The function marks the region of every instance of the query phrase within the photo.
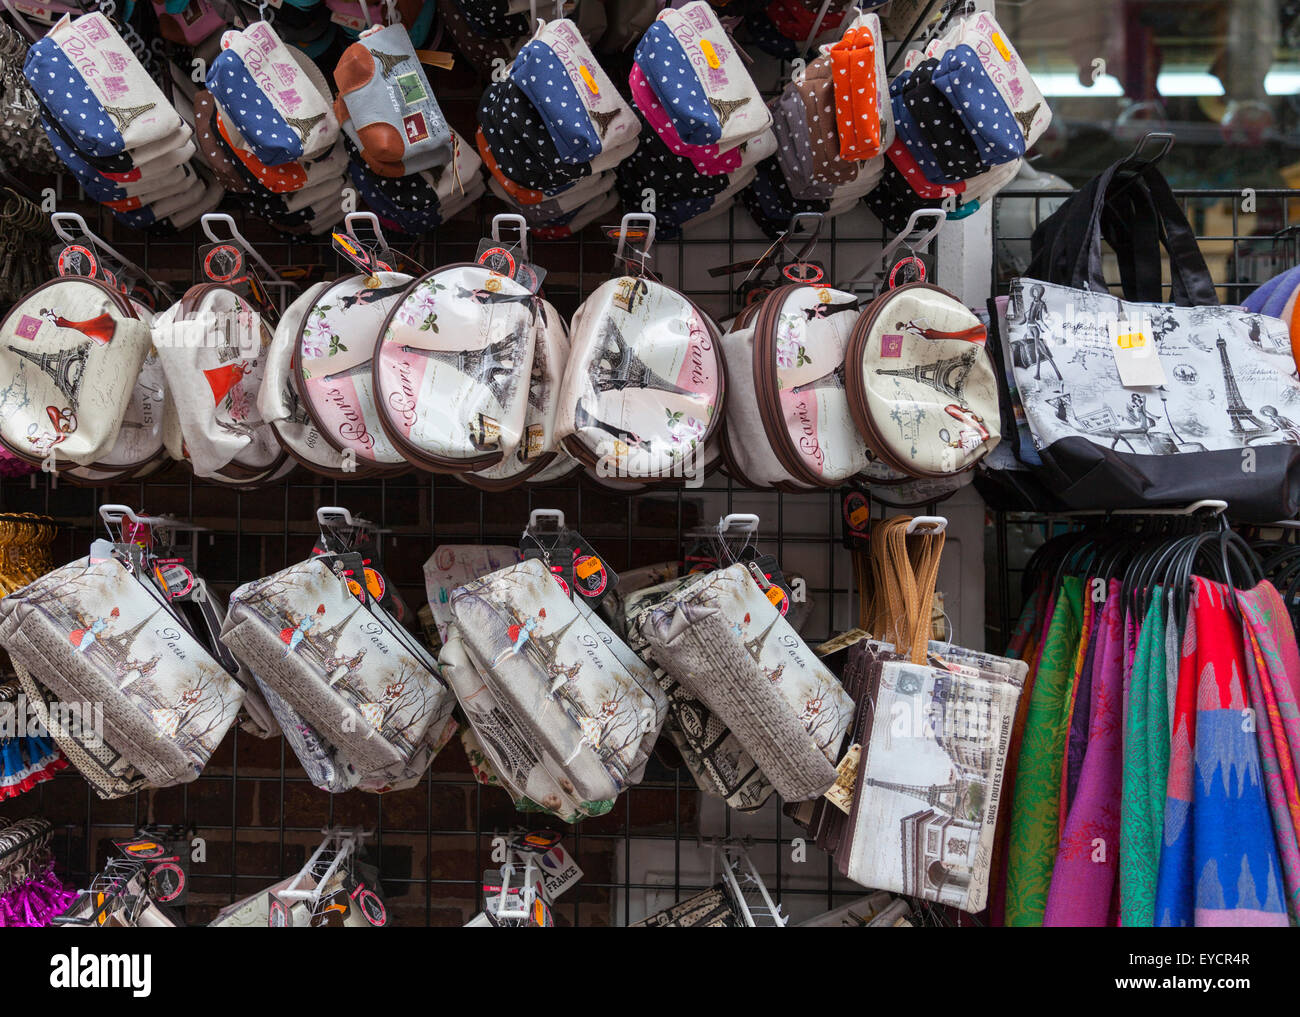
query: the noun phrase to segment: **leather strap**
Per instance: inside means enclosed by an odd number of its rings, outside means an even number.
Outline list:
[[[943,531],[923,530],[908,534],[912,516],[897,516],[878,522],[872,529],[872,568],[874,592],[869,630],[879,638],[892,642],[899,654],[918,664],[926,663],[930,633],[932,605],[945,535]]]

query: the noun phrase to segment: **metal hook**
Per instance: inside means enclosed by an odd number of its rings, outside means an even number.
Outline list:
[[[947,210],[940,208],[920,208],[912,212],[904,229],[893,238],[873,261],[869,262],[856,274],[844,283],[840,288],[848,290],[861,281],[873,270],[873,264],[877,259],[882,268],[878,274],[882,276],[888,268],[890,256],[902,246],[906,245],[914,255],[917,249],[924,250],[936,237],[947,220]],[[933,217],[935,224],[913,240],[912,234],[917,231],[919,222],[923,219]]]

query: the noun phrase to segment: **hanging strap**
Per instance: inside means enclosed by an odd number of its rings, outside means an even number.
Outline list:
[[[904,654],[914,663],[924,664],[930,635],[933,599],[945,536],[942,531],[921,531],[911,534],[907,532],[912,516],[898,516],[879,522],[872,530],[873,573],[876,579],[874,633],[894,643],[897,652]]]

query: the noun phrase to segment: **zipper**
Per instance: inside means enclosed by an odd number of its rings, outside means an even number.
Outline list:
[[[409,285],[402,299],[398,300],[385,318],[376,341],[376,351],[372,359],[372,381],[379,418],[385,433],[394,446],[412,464],[431,472],[456,475],[480,470],[499,464],[504,458],[504,452],[498,451],[467,458],[453,458],[430,453],[413,444],[389,418],[384,399],[379,397],[386,389],[380,375],[381,356],[380,350],[393,318],[408,296],[427,280],[453,269],[462,268],[475,268],[488,271],[476,262],[458,262],[435,269],[416,279]]]
[[[754,366],[755,392],[760,414],[771,448],[780,463],[794,481],[812,485],[819,489],[830,486],[805,464],[795,447],[781,407],[779,381],[776,363],[776,327],[787,297],[809,284],[801,283],[780,286],[770,292],[762,303],[755,328],[754,343]]]
[[[946,478],[955,476],[966,470],[950,472],[925,470],[896,456],[873,418],[868,399],[868,387],[863,377],[863,366],[868,351],[867,346],[872,328],[894,296],[918,287],[937,292],[955,301],[956,297],[929,283],[917,281],[887,291],[875,298],[859,318],[850,337],[846,357],[845,383],[850,412],[856,426],[872,452],[889,467],[912,478]],[[965,469],[974,468],[978,459]]]

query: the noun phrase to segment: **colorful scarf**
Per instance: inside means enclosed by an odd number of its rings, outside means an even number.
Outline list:
[[[1166,645],[1165,592],[1156,586],[1141,628],[1127,694],[1124,732],[1120,843],[1120,896],[1123,926],[1149,927],[1154,924],[1154,910],[1169,764],[1169,746],[1165,656]]]
[[[1092,631],[1090,653],[1094,661],[1086,705],[1089,716],[1073,798],[1063,828],[1051,879],[1043,925],[1102,926],[1115,924],[1115,886],[1120,828],[1119,798],[1123,752],[1121,714],[1124,637],[1121,613],[1120,580],[1108,580],[1107,598]],[[1076,714],[1084,710],[1083,689],[1078,690]]]
[[[1013,798],[1009,842],[1005,921],[1008,926],[1041,926],[1057,847],[1061,781],[1061,763],[1065,748],[1067,715],[1078,653],[1083,612],[1081,580],[1067,575],[1056,600],[1029,706]]]
[[[1259,750],[1242,674],[1245,669],[1241,627],[1228,608],[1229,588],[1195,576],[1182,645],[1166,801],[1164,837],[1156,894],[1156,922],[1161,926],[1275,926],[1287,924],[1283,881],[1263,784]]]
[[[1246,672],[1264,779],[1278,853],[1285,882],[1287,910],[1293,924],[1296,920],[1300,894],[1300,846],[1297,841],[1297,831],[1300,827],[1300,793],[1297,786],[1297,773],[1300,769],[1300,711],[1297,707],[1296,683],[1300,681],[1300,656],[1289,614],[1276,588],[1266,580],[1251,590],[1236,592],[1246,647]]]

